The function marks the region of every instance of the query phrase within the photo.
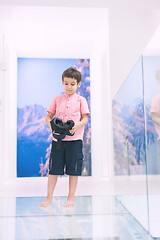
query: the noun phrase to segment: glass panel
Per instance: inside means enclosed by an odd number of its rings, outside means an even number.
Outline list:
[[[160,182],[160,56],[155,56],[151,54],[147,56],[143,56],[143,61],[144,83],[145,109],[146,125],[146,129],[147,149],[146,147],[147,155],[147,170],[149,201],[149,212],[150,234],[155,238],[160,240],[160,227],[159,229],[160,221],[160,210],[159,206],[160,198],[160,190],[159,186]],[[160,43],[159,46],[160,49]]]
[[[114,166],[115,184],[116,192],[119,192],[121,194],[116,198],[126,209],[140,224],[147,231],[149,231],[148,222],[148,206],[146,174],[146,156],[145,133],[144,110],[144,96],[143,91],[144,91],[142,78],[143,74],[142,69],[142,56],[137,62],[133,69],[118,92],[113,101],[113,129],[114,151]]]

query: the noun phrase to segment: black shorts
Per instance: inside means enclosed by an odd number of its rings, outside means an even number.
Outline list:
[[[60,145],[61,146],[57,148],[57,142],[53,141],[52,140],[52,145],[50,157],[49,162],[49,174],[54,175],[64,175],[64,173],[68,175],[76,176],[80,176],[82,171],[83,159],[82,146],[83,148],[82,140],[75,140],[73,141],[61,141]]]

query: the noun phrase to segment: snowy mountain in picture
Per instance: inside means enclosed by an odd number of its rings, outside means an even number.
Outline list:
[[[35,140],[38,142],[45,141],[49,142],[51,139],[50,129],[49,128],[45,122],[45,118],[47,114],[46,112],[46,108],[40,105],[36,105],[36,104],[32,106],[27,106],[24,108],[18,108],[17,111],[17,137],[18,139],[22,138],[27,137],[28,139]]]

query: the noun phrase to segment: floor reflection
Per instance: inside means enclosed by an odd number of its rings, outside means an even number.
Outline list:
[[[68,209],[63,207],[64,202],[66,201],[66,197],[55,197],[51,205],[46,208],[39,208],[38,206],[40,202],[44,200],[44,198],[36,197],[32,197],[0,199],[0,230],[0,239],[10,240],[25,239],[29,240],[34,239],[41,239],[45,240],[50,239],[85,239],[87,240],[92,239],[99,240],[97,239],[116,240],[148,240],[150,239],[148,235],[144,230],[115,198],[107,196],[83,196],[79,197],[76,197],[76,207]]]
[[[149,228],[150,232],[150,233],[154,240],[155,239],[160,239],[160,227],[159,229],[160,221],[160,210],[159,205],[160,199],[160,195],[149,195],[148,200],[147,202],[147,197],[144,195],[124,195],[122,196],[117,196],[116,198],[127,210],[141,225],[144,229],[148,231]],[[148,209],[149,211],[149,227],[148,224]]]

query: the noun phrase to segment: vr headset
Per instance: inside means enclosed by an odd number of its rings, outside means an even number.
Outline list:
[[[74,125],[75,124],[73,120],[68,120],[67,122],[63,122],[62,119],[61,119],[54,117],[50,122],[52,130],[52,133],[54,130],[53,137],[58,140],[56,141],[60,143],[62,139],[63,139],[67,136],[65,135],[72,136],[74,135],[74,133],[72,134],[68,131],[71,130]]]

